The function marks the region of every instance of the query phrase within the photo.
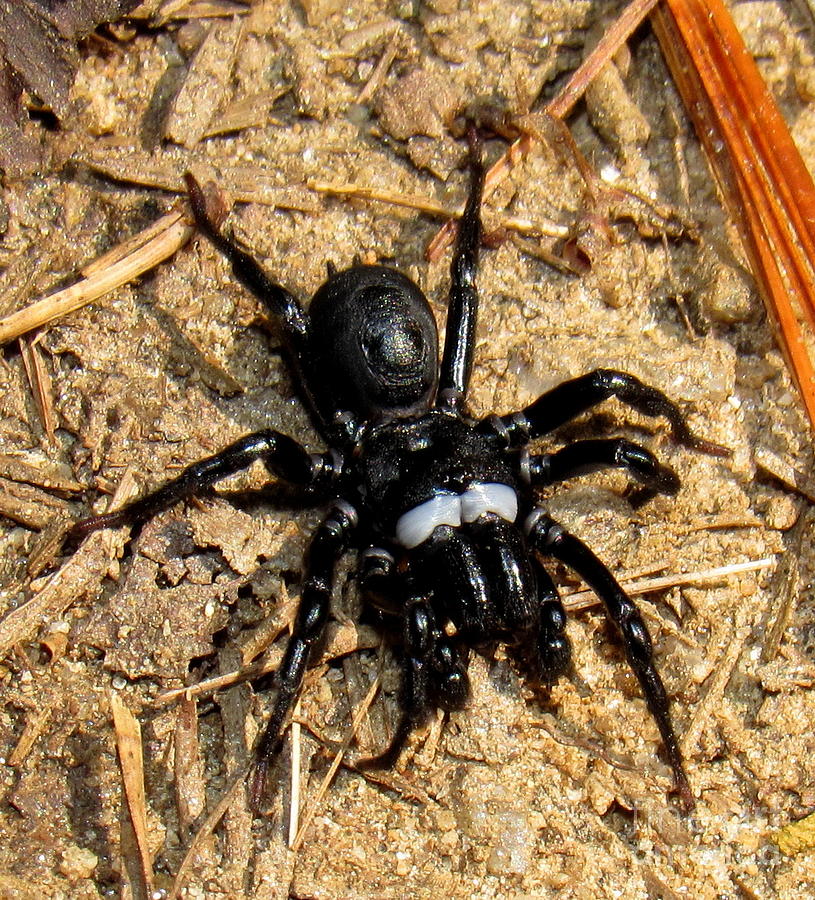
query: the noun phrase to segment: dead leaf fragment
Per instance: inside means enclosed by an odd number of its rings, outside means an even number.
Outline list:
[[[153,878],[152,865],[148,843],[143,757],[141,731],[138,721],[116,694],[110,693],[110,702],[116,735],[117,748],[128,812],[130,829],[122,829],[122,850],[125,868],[129,875],[134,896],[151,896]]]
[[[815,848],[815,812],[801,820],[788,824],[773,836],[773,840],[784,854],[793,855],[803,851]]]

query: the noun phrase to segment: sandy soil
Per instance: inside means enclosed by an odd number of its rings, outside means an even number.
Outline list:
[[[573,481],[544,496],[551,513],[586,540],[618,575],[675,575],[770,558],[763,570],[661,589],[642,597],[698,805],[687,817],[668,795],[671,780],[638,688],[598,607],[586,603],[570,620],[575,672],[544,697],[502,657],[473,659],[471,707],[416,734],[396,771],[376,782],[345,768],[318,798],[334,749],[381,666],[383,688],[359,734],[359,753],[381,745],[394,719],[399,672],[370,629],[352,627],[359,601],[352,583],[336,592],[334,641],[302,696],[301,804],[319,804],[298,852],[288,851],[290,750],[274,775],[281,787],[258,817],[240,792],[192,865],[185,897],[800,897],[815,894],[813,853],[781,855],[771,835],[815,809],[815,627],[811,437],[758,297],[652,33],[644,27],[567,121],[577,144],[596,172],[652,202],[593,203],[563,148],[537,147],[490,200],[484,214],[488,229],[500,224],[501,211],[577,235],[591,262],[585,275],[564,274],[510,240],[482,255],[479,342],[471,402],[476,413],[514,410],[561,380],[601,365],[629,370],[683,403],[697,432],[733,449],[724,461],[675,445],[665,425],[611,402],[557,435],[555,444],[582,436],[621,434],[643,443],[681,475],[682,491],[633,509],[620,472]],[[39,597],[44,611],[16,634],[0,668],[0,897],[88,897],[140,895],[110,709],[112,693],[140,719],[144,748],[148,838],[157,892],[167,892],[195,830],[244,763],[271,696],[243,684],[193,702],[155,703],[166,691],[234,670],[268,643],[277,660],[298,591],[302,554],[320,514],[252,469],[204,499],[159,515],[132,539],[124,531],[92,536],[74,553],[54,555],[53,522],[103,508],[119,485],[126,498],[251,430],[272,426],[321,448],[256,299],[243,292],[209,244],[195,240],[150,274],[40,332],[26,347],[7,346],[0,360],[0,613]],[[171,204],[185,169],[259,202],[236,205],[230,225],[283,285],[308,298],[325,277],[326,262],[387,261],[416,277],[443,322],[449,256],[428,265],[423,251],[440,223],[411,209],[315,193],[309,183],[346,184],[419,196],[453,208],[464,198],[463,146],[450,135],[449,118],[463,104],[483,97],[516,114],[555,91],[615,12],[608,2],[346,3],[312,0],[302,5],[259,1],[247,16],[137,29],[85,45],[71,121],[40,136],[52,166],[40,177],[6,184],[0,196],[0,314],[73,279],[84,265],[153,222]],[[809,163],[815,167],[812,26],[790,3],[750,2],[735,11]],[[36,367],[53,429],[39,407],[25,367]],[[580,586],[554,568],[565,593]]]

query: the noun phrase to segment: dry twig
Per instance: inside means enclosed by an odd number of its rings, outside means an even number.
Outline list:
[[[162,217],[147,229],[108,253],[89,267],[90,274],[74,285],[48,296],[18,311],[0,319],[0,345],[73,312],[94,301],[104,294],[136,278],[170,257],[187,242],[194,232],[194,227],[188,223],[184,213],[177,210]]]
[[[620,583],[628,595],[634,596],[677,587],[720,581],[734,575],[771,568],[776,562],[773,557],[766,557],[761,559],[686,573],[677,573],[662,577],[639,579],[621,578]],[[564,602],[570,610],[584,609],[597,604],[596,596],[590,590],[571,591],[563,591]]]

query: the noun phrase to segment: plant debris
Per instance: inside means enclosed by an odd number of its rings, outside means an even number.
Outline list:
[[[32,99],[61,118],[69,114],[69,93],[78,65],[75,43],[88,35],[100,24],[115,21],[136,7],[141,0],[67,0],[57,3],[40,0],[1,0],[0,5],[0,168],[15,176],[32,172],[40,160],[40,147],[25,127],[26,112],[23,93],[28,92]]]

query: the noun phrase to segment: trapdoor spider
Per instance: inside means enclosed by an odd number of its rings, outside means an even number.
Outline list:
[[[269,428],[256,432],[184,470],[178,477],[119,511],[87,518],[73,527],[76,538],[100,528],[136,524],[258,460],[281,480],[307,487],[328,509],[308,548],[300,602],[292,632],[277,677],[277,692],[270,720],[256,747],[252,799],[257,805],[265,790],[268,772],[281,747],[287,717],[301,689],[310,651],[324,631],[337,561],[348,549],[358,550],[360,586],[379,608],[399,616],[403,632],[402,714],[389,746],[368,765],[391,765],[411,730],[431,708],[460,709],[468,697],[468,654],[472,647],[498,641],[527,647],[542,681],[553,682],[566,671],[571,658],[563,605],[541,559],[554,558],[575,570],[598,595],[616,629],[660,732],[681,800],[690,807],[692,797],[670,716],[667,696],[654,662],[649,633],[638,610],[602,562],[536,504],[534,488],[609,466],[622,467],[649,492],[676,493],[679,479],[647,450],[624,439],[580,440],[550,454],[529,453],[528,445],[612,395],[645,415],[666,417],[678,442],[714,454],[721,449],[693,435],[678,407],[659,391],[620,371],[599,369],[561,384],[519,411],[475,420],[466,404],[475,343],[478,298],[475,282],[481,233],[480,210],[484,176],[479,137],[470,129],[470,186],[452,263],[445,340],[440,364],[437,329],[429,303],[417,285],[399,271],[379,265],[359,265],[331,272],[306,309],[211,221],[199,185],[188,175],[189,195],[198,227],[231,263],[236,278],[261,300],[280,327],[286,349],[328,451],[313,454],[292,438]]]

